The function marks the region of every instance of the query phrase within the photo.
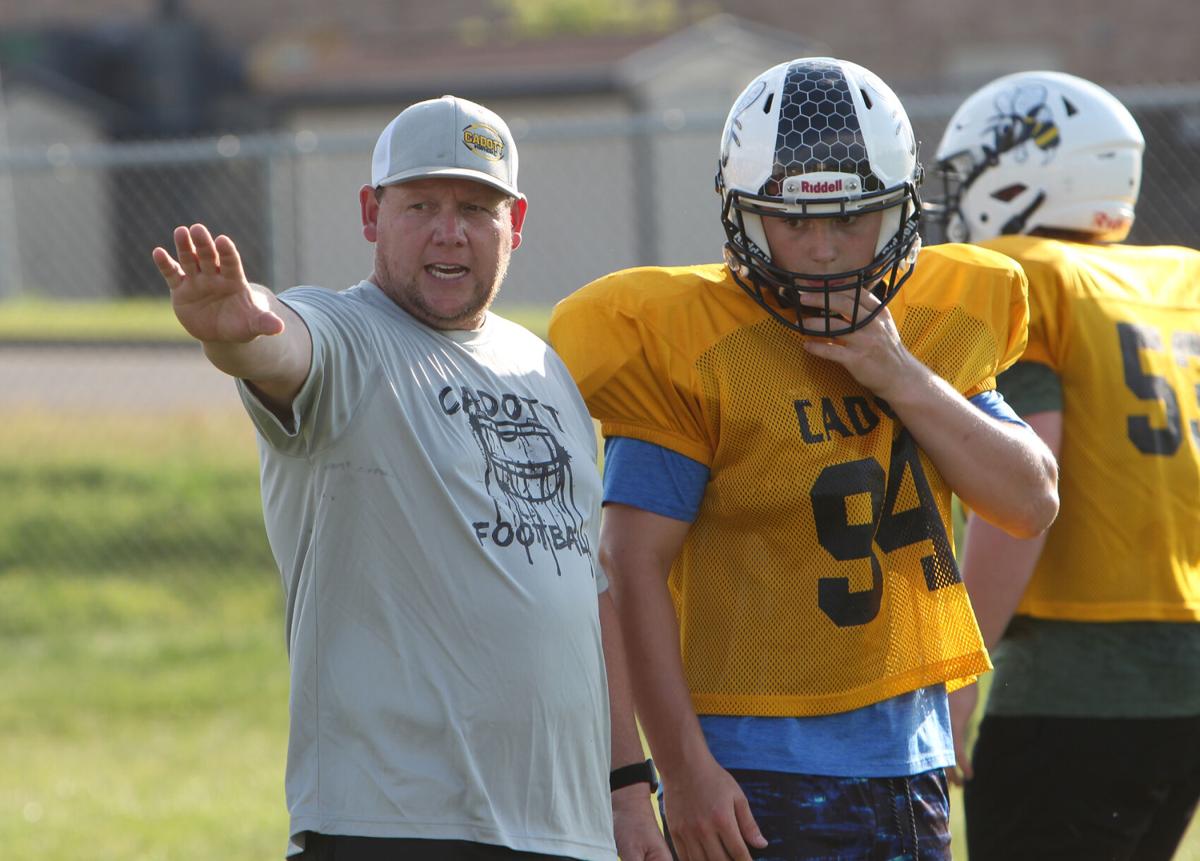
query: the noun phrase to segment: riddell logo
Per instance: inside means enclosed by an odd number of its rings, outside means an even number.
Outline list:
[[[839,179],[835,181],[820,181],[812,182],[805,180],[801,180],[800,185],[800,192],[807,194],[824,194],[828,193],[839,192],[843,190],[843,181]]]

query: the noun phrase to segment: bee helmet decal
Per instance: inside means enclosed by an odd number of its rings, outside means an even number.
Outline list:
[[[946,187],[943,202],[930,208],[939,214],[945,237],[951,241],[982,241],[996,236],[1044,230],[1084,234],[1100,241],[1121,241],[1131,229],[1140,183],[1144,140],[1135,120],[1121,102],[1097,84],[1059,72],[1024,72],[1000,77],[969,96],[952,116],[935,155]]]

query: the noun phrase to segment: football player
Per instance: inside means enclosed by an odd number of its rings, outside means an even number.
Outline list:
[[[966,751],[966,725],[978,697],[976,686],[955,693],[952,702],[972,861],[1041,857],[1061,859],[1170,859],[1200,797],[1200,368],[1200,252],[1188,248],[1126,246],[1140,187],[1143,137],[1129,111],[1112,95],[1089,81],[1052,71],[1003,76],[970,96],[952,117],[936,154],[949,183],[942,219],[947,236],[1000,251],[1021,263],[1029,279],[1030,331],[1026,353],[998,381],[1005,398],[1038,432],[1060,459],[1062,514],[1046,535],[1019,541],[972,517],[969,522],[962,570],[988,647],[995,646],[996,671],[972,762]]]
[[[949,514],[952,491],[1005,531],[1028,538],[1045,530],[1057,511],[1056,466],[1047,448],[994,392],[994,378],[1025,349],[1027,310],[1024,275],[1004,256],[963,245],[920,250],[917,145],[902,105],[885,82],[857,64],[830,58],[805,58],[775,66],[751,81],[731,109],[722,136],[716,181],[727,240],[723,264],[620,271],[583,288],[557,306],[549,332],[606,436],[605,515],[600,546],[630,659],[637,710],[662,776],[664,821],[677,856],[684,859],[857,857],[950,858],[945,768],[954,762],[947,693],[990,667],[952,552]]]

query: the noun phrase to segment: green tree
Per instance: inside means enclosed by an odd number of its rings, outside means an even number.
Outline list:
[[[498,6],[505,11],[509,26],[515,35],[526,38],[544,38],[566,34],[581,35],[588,34],[658,32],[670,29],[678,24],[682,16],[678,0],[496,0]]]

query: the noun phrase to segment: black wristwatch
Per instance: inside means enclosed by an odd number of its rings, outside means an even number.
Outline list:
[[[644,782],[649,784],[649,790],[652,794],[657,790],[659,785],[658,776],[652,759],[648,759],[643,762],[631,764],[614,769],[610,772],[610,791],[615,791],[634,784]]]

